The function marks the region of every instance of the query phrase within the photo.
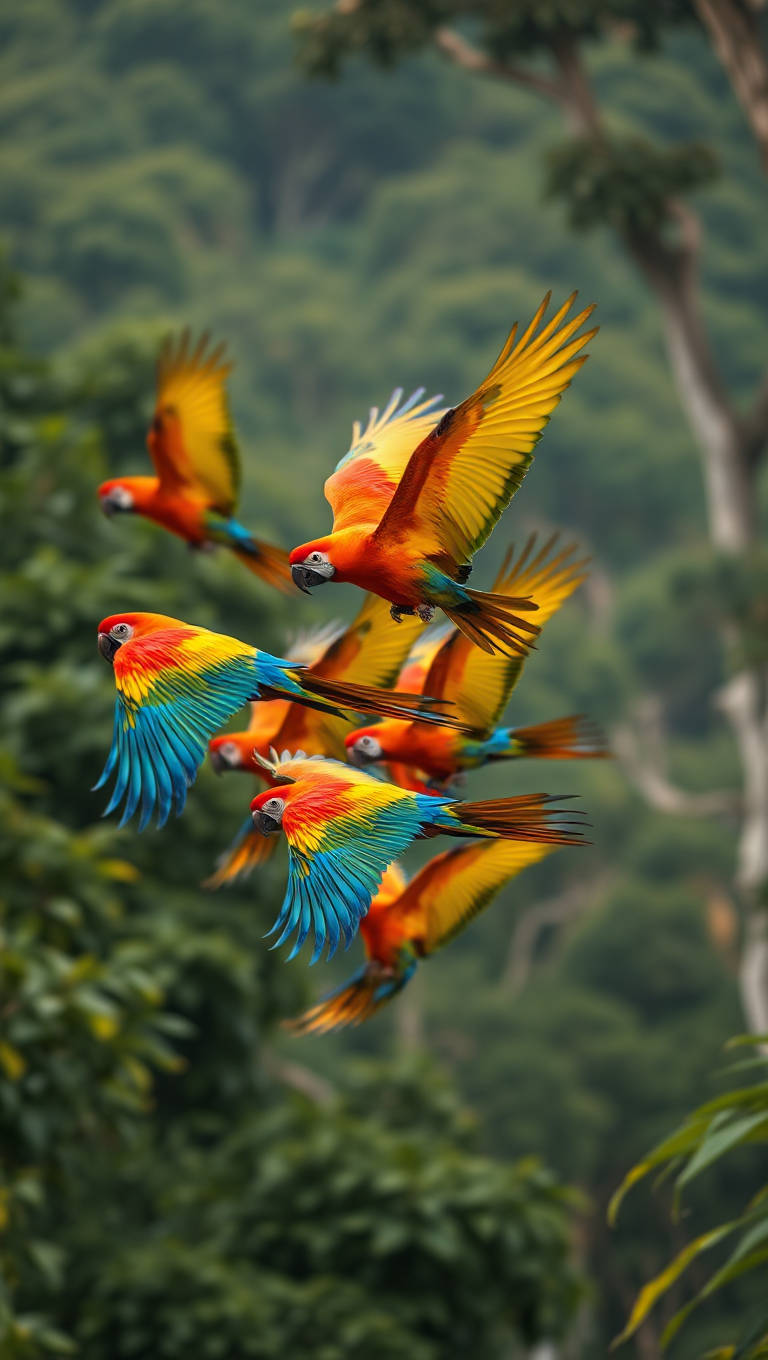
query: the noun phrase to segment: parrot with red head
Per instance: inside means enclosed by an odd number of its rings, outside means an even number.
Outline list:
[[[106,481],[97,489],[103,512],[110,517],[120,513],[137,513],[157,523],[198,550],[221,544],[233,552],[252,572],[280,590],[293,593],[287,552],[254,537],[236,518],[242,467],[225,384],[233,366],[225,361],[223,345],[210,350],[207,334],[195,344],[186,330],[179,337],[165,341],[158,361],[156,406],[147,441],[156,476],[123,476]]]
[[[459,775],[490,762],[527,757],[551,759],[600,758],[607,754],[600,730],[579,714],[528,727],[512,728],[497,725],[524,668],[525,657],[488,654],[479,650],[451,623],[429,629],[416,643],[396,683],[412,692],[423,692],[452,705],[470,731],[434,731],[417,721],[386,720],[374,726],[361,727],[346,737],[347,758],[361,767],[385,761],[395,782],[403,783],[402,769],[408,770],[406,787],[413,787],[413,779],[436,786],[447,786]],[[537,552],[534,534],[516,559],[509,551],[494,586],[495,594],[529,594],[538,606],[537,618],[542,627],[586,577],[586,559],[574,560],[575,544],[553,553],[558,536],[551,537]]]
[[[389,866],[367,915],[359,923],[366,958],[362,968],[296,1019],[282,1022],[295,1036],[326,1034],[363,1023],[398,995],[414,975],[419,962],[449,943],[487,907],[507,883],[527,867],[542,860],[556,848],[551,845],[499,840],[478,842],[448,850],[429,861],[409,882],[399,863]]]
[[[251,699],[295,701],[334,717],[343,717],[346,710],[397,717],[422,710],[439,722],[453,720],[435,709],[432,701],[424,696],[411,696],[327,678],[233,638],[162,615],[147,613],[112,615],[99,625],[98,650],[114,669],[117,694],[112,744],[106,766],[95,788],[101,788],[113,773],[116,781],[105,816],[126,800],[120,825],[124,825],[141,803],[139,830],[143,830],[157,806],[159,827],[164,824],[174,803],[178,816],[184,808],[187,788],[194,782],[211,736]]]
[[[311,675],[342,682],[389,688],[396,680],[409,649],[424,626],[416,616],[404,620],[402,629],[390,628],[387,604],[375,595],[368,595],[351,625],[328,625],[298,639],[288,653],[288,659],[306,666]],[[270,748],[298,750],[345,759],[344,737],[356,726],[356,720],[327,714],[290,700],[252,702],[248,730],[214,737],[209,743],[209,758],[216,773],[239,771],[251,773],[269,784],[272,776],[255,754],[268,758]],[[253,868],[268,859],[277,842],[257,835],[250,814],[229,849],[221,856],[214,873],[205,883],[205,887],[216,888],[248,875]]]
[[[414,793],[381,781],[360,770],[323,757],[307,757],[302,753],[274,756],[269,768],[279,788],[268,789],[253,800],[251,810],[256,829],[265,837],[285,833],[289,850],[289,876],[287,892],[278,918],[269,934],[278,934],[275,949],[296,932],[296,939],[289,957],[295,957],[312,929],[315,938],[311,964],[319,958],[327,941],[329,958],[334,954],[342,935],[348,948],[387,869],[415,839],[443,835],[466,838],[507,839],[553,845],[582,844],[579,813],[568,817],[549,795],[535,794],[482,802],[468,802]]]
[[[531,464],[535,446],[561,396],[587,357],[578,353],[597,331],[575,334],[592,313],[592,306],[566,322],[575,293],[546,325],[542,325],[550,294],[519,341],[515,325],[493,369],[478,390],[453,410],[435,410],[437,399],[423,402],[421,390],[400,407],[401,391],[396,392],[382,415],[374,408],[365,432],[355,425],[352,446],[324,487],[335,516],[332,533],[303,544],[289,554],[294,581],[304,591],[328,582],[352,583],[389,601],[394,620],[415,612],[428,623],[438,607],[469,640],[485,651],[526,655],[537,624],[519,615],[532,607],[524,598],[470,590],[467,584],[473,556],[487,540]]]

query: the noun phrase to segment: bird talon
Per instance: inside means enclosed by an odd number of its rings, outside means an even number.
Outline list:
[[[399,606],[392,603],[390,610],[390,614],[393,621],[399,624],[402,620],[403,616],[413,616],[415,610],[410,607]]]
[[[431,623],[435,612],[434,607],[427,604],[422,604],[417,607],[416,612],[421,621],[426,624]]]

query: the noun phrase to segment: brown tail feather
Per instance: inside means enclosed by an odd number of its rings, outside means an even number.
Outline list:
[[[275,588],[288,595],[296,595],[298,592],[292,580],[288,553],[276,546],[257,539],[252,539],[253,551],[234,550],[237,557],[250,571]]]
[[[427,696],[337,681],[297,668],[297,679],[304,689],[321,700],[348,711],[402,719],[416,718],[420,721],[454,728],[461,731],[470,732],[471,728],[460,720],[434,707],[439,701]]]
[[[584,715],[579,714],[536,725],[511,729],[510,746],[515,756],[543,759],[595,759],[612,757],[604,734],[598,726]]]
[[[577,812],[566,818],[564,809],[548,806],[560,799],[546,794],[528,794],[516,797],[478,802],[461,802],[452,807],[460,818],[463,830],[447,834],[472,835],[471,827],[490,835],[509,839],[567,845],[585,844],[580,830],[571,831],[566,828],[583,826],[582,815]],[[441,827],[442,834],[446,834],[445,828]]]
[[[534,622],[519,617],[515,610],[531,610],[537,607],[533,601],[478,591],[468,591],[472,603],[443,610],[455,625],[481,649],[490,653],[497,651],[507,655],[514,654],[527,656],[533,644],[530,638],[521,636],[521,632],[537,636],[541,630]]]

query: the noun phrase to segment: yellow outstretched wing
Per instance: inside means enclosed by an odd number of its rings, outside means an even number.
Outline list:
[[[424,389],[419,389],[401,406],[402,389],[397,389],[382,414],[376,407],[371,409],[368,424],[363,432],[358,421],[353,426],[352,446],[325,484],[324,491],[334,513],[334,531],[360,524],[377,525],[389,504],[413,452],[437,423],[443,412],[435,407],[443,399],[438,396],[422,401]]]
[[[415,616],[406,616],[398,626],[390,618],[389,603],[369,593],[354,621],[340,633],[336,634],[311,666],[312,672],[325,678],[385,689],[390,688],[397,678],[409,649],[425,625]],[[329,716],[318,711],[294,704],[271,742],[279,750],[304,750],[309,754],[322,754],[345,760],[344,738],[355,726],[355,722]]]
[[[480,388],[453,411],[448,411],[412,456],[376,532],[377,541],[390,545],[408,540],[417,543],[424,556],[453,565],[466,564],[487,539],[532,462],[534,448],[562,394],[587,356],[575,357],[596,331],[571,338],[594,309],[590,306],[569,322],[563,322],[575,299],[575,292],[548,324],[537,333],[550,298],[548,294],[522,338],[515,344],[517,326],[513,328],[499,359]]]
[[[542,860],[557,847],[551,845],[495,840],[490,842],[474,843],[438,855],[425,866],[408,885],[399,901],[391,909],[404,917],[407,933],[422,955],[429,955],[449,942],[475,917],[486,908],[506,883],[527,867]]]
[[[525,664],[525,656],[483,652],[463,634],[453,629],[435,655],[424,683],[424,692],[456,706],[454,712],[479,732],[487,732],[499,722]],[[539,607],[535,617],[537,624],[543,626],[585,579],[588,559],[574,559],[576,545],[572,544],[551,555],[558,538],[554,534],[536,553],[536,536],[532,535],[515,561],[513,548],[508,551],[492,592],[503,595],[532,598]]]
[[[167,339],[162,346],[158,362],[156,410],[147,442],[161,482],[171,490],[182,486],[202,497],[208,507],[225,516],[231,516],[236,508],[240,486],[240,459],[226,392],[226,381],[233,365],[224,360],[224,345],[210,349],[207,332],[195,343],[187,329],[181,335]]]

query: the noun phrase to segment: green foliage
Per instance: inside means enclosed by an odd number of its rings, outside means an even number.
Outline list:
[[[768,1351],[768,1308],[765,1304],[768,1255],[768,1183],[759,1186],[742,1214],[697,1236],[678,1253],[674,1260],[642,1289],[617,1344],[632,1337],[657,1303],[698,1258],[735,1234],[739,1236],[729,1255],[685,1306],[676,1310],[663,1331],[662,1346],[670,1342],[697,1306],[743,1275],[759,1272],[762,1302],[734,1344],[720,1348],[716,1354],[724,1360],[760,1360]],[[684,1123],[651,1151],[628,1172],[609,1209],[614,1220],[629,1189],[653,1170],[663,1169],[667,1175],[675,1171],[675,1204],[677,1212],[684,1188],[736,1149],[768,1144],[768,1080],[759,1080],[756,1084],[735,1089],[705,1103],[688,1115]],[[742,1036],[729,1045],[755,1046],[758,1055],[732,1066],[733,1073],[756,1068],[767,1077],[765,1053],[761,1047],[768,1036]]]
[[[670,200],[710,183],[717,176],[718,166],[715,156],[707,146],[697,143],[661,151],[643,139],[635,137],[609,140],[601,137],[571,140],[547,152],[546,198],[563,200],[567,206],[570,224],[578,231],[608,224],[628,240],[655,231],[671,218]]]

